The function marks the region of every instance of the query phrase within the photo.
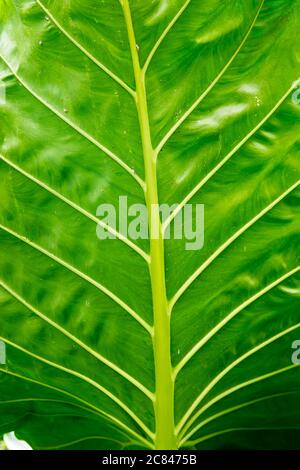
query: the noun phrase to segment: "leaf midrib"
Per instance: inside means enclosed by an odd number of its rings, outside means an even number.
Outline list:
[[[158,209],[159,205],[157,177],[156,156],[152,143],[145,80],[145,74],[140,65],[139,57],[136,46],[136,41],[129,2],[129,0],[119,0],[122,8],[131,52],[132,64],[136,85],[136,105],[142,142],[146,184],[146,189],[145,193],[149,224],[150,244],[150,262],[149,266],[152,296],[154,324],[153,345],[155,371],[155,382],[156,386],[154,406],[155,418],[155,449],[177,449],[174,421],[174,382],[172,378],[171,347],[170,316],[169,318],[166,290],[166,280],[164,260],[164,243],[161,222]]]

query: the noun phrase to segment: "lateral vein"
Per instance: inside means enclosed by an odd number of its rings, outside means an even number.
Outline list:
[[[221,169],[226,162],[230,160],[243,145],[261,128],[280,106],[285,100],[289,95],[294,88],[294,86],[291,86],[270,111],[239,143],[207,174],[186,196],[178,205],[176,208],[165,221],[163,225],[163,230],[165,231],[169,224],[196,193]]]
[[[143,431],[153,440],[153,434],[148,428],[134,412],[123,402],[111,392],[97,382],[81,373],[63,366],[40,356],[29,351],[17,344],[2,336],[0,336],[0,340],[14,348],[19,350],[35,359],[63,372],[70,375],[75,377],[87,383],[93,387],[97,389],[107,396],[113,401],[130,416]]]
[[[247,32],[242,41],[234,53],[226,64],[221,71],[208,87],[196,100],[190,107],[181,117],[171,128],[166,134],[156,148],[155,152],[158,155],[164,146],[171,137],[195,109],[214,87],[224,74],[228,68],[234,60],[244,45],[248,38],[256,22],[261,10],[265,0],[262,0],[254,18]]]
[[[213,379],[205,388],[199,395],[189,408],[183,417],[178,424],[177,430],[180,431],[186,422],[192,414],[197,407],[203,400],[207,395],[223,377],[227,375],[229,372],[246,359],[275,341],[295,330],[300,327],[300,323],[298,323],[284,330],[261,343],[249,350],[230,364]]]
[[[268,379],[275,376],[289,371],[299,366],[299,364],[294,364],[283,368],[279,369],[260,376],[239,384],[221,393],[215,397],[207,403],[196,413],[192,417],[186,424],[183,428],[181,435],[183,436],[185,433],[197,419],[200,416],[208,409],[216,403],[228,396],[243,388],[245,388],[251,385]],[[196,427],[189,433],[189,437],[196,432]]]
[[[135,98],[135,91],[113,72],[101,62],[97,59],[74,38],[61,24],[54,16],[50,11],[40,0],[35,1],[51,20],[54,24],[75,46],[95,64],[111,78],[116,82],[134,98]]]
[[[1,229],[45,255],[83,279],[101,291],[109,297],[116,303],[122,307],[126,311],[147,330],[151,336],[152,334],[152,327],[138,314],[129,306],[115,294],[107,288],[79,270],[67,262],[63,260],[47,250],[38,245],[22,235],[1,224],[0,225],[0,229]]]
[[[8,165],[13,168],[18,172],[56,197],[94,222],[102,227],[121,241],[123,242],[131,248],[143,258],[148,264],[150,258],[148,254],[138,246],[125,236],[99,219],[88,211],[83,208],[63,195],[59,192],[48,185],[34,176],[30,174],[20,167],[2,155],[0,153],[0,160],[2,160]]]
[[[164,30],[157,41],[156,42],[145,62],[143,68],[143,73],[146,74],[146,72],[154,55],[169,32],[184,12],[189,4],[191,3],[191,0],[187,0],[180,9],[177,13]]]
[[[266,396],[255,399],[225,410],[214,415],[201,423],[201,427],[199,423],[198,429],[195,428],[195,433],[201,428],[207,424],[207,423],[225,415],[255,404],[269,399],[277,398],[289,395],[295,395],[300,393],[299,391],[291,391],[289,392],[283,392],[276,394]],[[192,433],[190,433],[181,441],[181,445],[185,443],[192,435]],[[290,429],[288,428],[283,428],[280,427],[276,428],[265,428],[268,429]],[[195,443],[201,442],[202,438],[192,441]],[[265,429],[263,428],[254,428],[257,429]],[[246,428],[240,428],[243,429],[248,429]],[[290,428],[293,429],[295,428]]]
[[[99,142],[87,132],[80,127],[69,119],[43,98],[39,95],[22,79],[18,73],[14,71],[7,61],[1,55],[0,58],[5,64],[14,76],[25,89],[38,101],[78,133],[94,145],[103,152],[120,166],[132,177],[136,180],[136,181],[142,188],[144,191],[145,186],[144,182],[136,173],[132,168],[127,165],[124,161],[105,146]]]
[[[123,446],[123,442],[117,440],[113,438],[111,438],[107,436],[100,436],[94,435],[96,436],[88,436],[61,444],[54,444],[53,446],[41,447],[40,447],[36,450],[51,450],[55,449],[55,450],[59,449],[76,444],[86,441],[91,440],[104,440],[112,442],[114,442],[120,446],[121,447]]]
[[[178,290],[171,300],[169,304],[170,313],[174,306],[179,299],[189,287],[208,266],[229,246],[240,236],[266,214],[278,204],[283,199],[299,186],[300,180],[298,180],[279,196],[271,203],[267,206],[254,217],[244,225],[236,232],[225,242],[203,263],[184,283]]]
[[[174,377],[178,376],[177,375],[182,369],[197,352],[215,335],[230,321],[239,313],[245,309],[250,305],[274,288],[287,279],[292,276],[300,270],[300,266],[298,266],[291,270],[280,277],[276,279],[272,282],[246,300],[227,315],[213,328],[200,340],[194,345],[191,349],[177,365],[174,369]]]
[[[116,424],[120,427],[128,432],[136,438],[141,442],[147,445],[153,445],[142,436],[137,433],[117,418],[112,415],[79,397],[65,390],[28,377],[19,374],[6,369],[0,368],[0,372],[10,375],[19,379],[27,381],[58,392],[63,394],[80,402],[86,405],[90,409],[89,411],[107,420],[111,425],[111,421]],[[75,407],[80,405],[74,404]]]
[[[75,343],[101,362],[113,370],[133,385],[148,397],[153,402],[153,393],[149,390],[142,384],[136,379],[112,362],[97,352],[87,345],[82,341],[63,327],[57,323],[41,312],[28,302],[1,280],[0,281],[0,286],[8,292],[8,293],[29,310],[46,322],[59,331],[65,336]]]

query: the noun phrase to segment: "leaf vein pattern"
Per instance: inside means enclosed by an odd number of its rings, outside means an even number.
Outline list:
[[[225,376],[233,369],[245,360],[264,348],[293,331],[294,331],[300,327],[300,323],[298,323],[282,331],[261,343],[249,350],[245,353],[236,359],[223,370],[209,383],[192,404],[188,410],[178,424],[177,430],[180,430],[187,420],[192,414],[197,407],[220,380]]]
[[[117,404],[120,408],[124,410],[133,421],[153,440],[153,434],[137,415],[121,400],[117,397],[111,392],[97,382],[83,374],[72,369],[67,368],[63,366],[38,355],[33,353],[29,351],[17,344],[2,336],[0,336],[0,340],[14,348],[21,351],[25,354],[30,356],[37,360],[46,364],[65,373],[75,377],[87,383],[93,387],[99,390]]]
[[[103,152],[125,170],[129,175],[133,177],[136,181],[142,188],[144,191],[145,184],[143,180],[138,176],[134,170],[130,167],[119,157],[106,147],[99,142],[87,132],[75,123],[69,119],[58,110],[39,95],[16,73],[8,63],[1,55],[0,58],[5,64],[14,76],[23,87],[38,101],[42,104],[54,114],[58,117],[83,137],[94,145]]]
[[[169,304],[169,309],[171,313],[174,306],[182,295],[183,295],[190,286],[199,276],[216,258],[245,232],[251,227],[266,214],[278,204],[287,196],[300,185],[300,180],[298,180],[273,201],[254,217],[245,224],[227,240],[206,260],[184,283],[178,290],[175,294],[171,300]]]
[[[36,0],[36,2],[40,7],[46,14],[53,23],[63,34],[68,40],[72,42],[75,47],[76,47],[103,71],[111,78],[117,83],[133,97],[135,97],[135,91],[120,78],[101,62],[98,60],[73,37],[61,24],[44,4],[40,0]]]
[[[82,348],[90,354],[108,367],[113,370],[137,388],[143,393],[151,400],[153,400],[153,393],[149,390],[142,384],[136,379],[112,362],[94,350],[74,335],[68,331],[63,327],[42,313],[32,305],[24,299],[17,293],[1,280],[0,281],[0,286],[8,293],[20,303],[33,313],[59,331],[65,336]]]
[[[112,422],[131,434],[141,442],[145,444],[151,448],[152,444],[147,440],[133,430],[124,423],[117,418],[112,415],[79,397],[67,391],[34,379],[30,378],[0,367],[0,373],[3,373],[31,383],[34,383],[44,388],[50,389],[60,393],[78,401],[83,404],[90,408],[89,411],[101,417],[106,420],[111,424]],[[73,406],[79,406],[81,405],[75,404]]]
[[[12,236],[18,239],[34,249],[42,253],[75,274],[83,279],[104,293],[125,310],[136,320],[152,335],[152,327],[139,315],[129,306],[115,294],[107,288],[73,266],[30,240],[7,227],[1,224],[0,225],[0,229],[8,233]]]
[[[181,117],[171,128],[166,134],[156,148],[155,152],[157,156],[168,141],[177,130],[196,108],[214,87],[222,77],[228,68],[234,60],[244,45],[248,38],[257,21],[259,15],[264,3],[264,0],[262,0],[260,5],[252,22],[246,34],[236,50],[229,60],[218,75],[212,82],[208,87],[195,101],[190,107]]]
[[[146,262],[149,262],[149,255],[129,239],[99,219],[88,211],[83,208],[60,193],[42,181],[27,172],[11,161],[0,154],[0,160],[1,160],[21,174],[53,195],[83,215],[97,224],[101,226],[121,241],[131,248],[137,253],[144,258]]]

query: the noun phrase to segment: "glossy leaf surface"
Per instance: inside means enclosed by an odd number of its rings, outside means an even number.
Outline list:
[[[299,448],[300,422],[299,402],[300,370],[291,360],[293,341],[300,339],[299,276],[299,137],[300,93],[298,89],[300,0],[99,0],[0,0],[0,246],[0,339],[6,344],[6,362],[0,370],[0,433],[15,431],[19,438],[27,440],[34,449],[207,448]],[[120,196],[127,196],[129,204],[163,204],[205,204],[205,241],[201,250],[186,250],[187,239],[163,239],[162,231],[173,227],[175,213],[162,225],[159,240],[131,239],[107,227],[114,238],[100,240],[96,235],[98,206],[103,203],[118,206]],[[153,217],[149,228],[160,222]]]

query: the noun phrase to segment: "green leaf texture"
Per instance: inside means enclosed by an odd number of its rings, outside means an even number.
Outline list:
[[[0,339],[6,343],[7,360],[0,370],[0,433],[14,431],[35,449],[222,448],[300,448],[300,369],[291,361],[293,341],[300,339],[299,276],[299,120],[300,116],[299,65],[300,0],[0,0],[0,288]],[[173,225],[175,213],[162,225],[157,215],[150,219],[150,227],[159,227],[158,239],[134,240],[108,228],[117,237],[103,240],[96,237],[96,207],[104,202],[118,206],[119,196],[126,196],[129,204],[178,203],[179,210],[188,203],[205,205],[205,240],[202,250],[186,250],[186,239],[164,240],[164,230]]]

